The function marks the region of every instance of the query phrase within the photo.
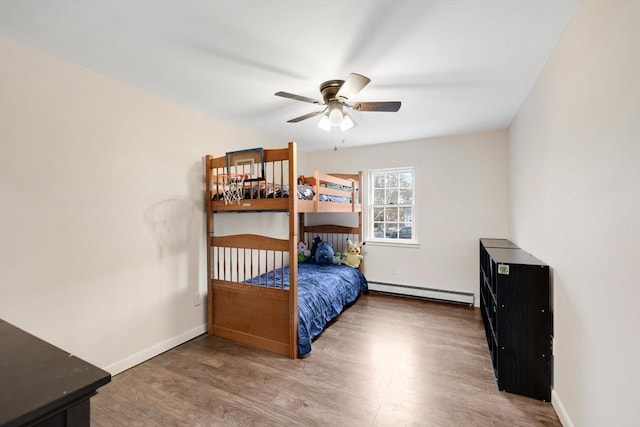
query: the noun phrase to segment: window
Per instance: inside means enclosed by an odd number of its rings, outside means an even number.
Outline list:
[[[374,240],[398,243],[404,243],[415,242],[415,185],[413,168],[370,170],[369,175],[369,213],[368,218],[369,236]]]

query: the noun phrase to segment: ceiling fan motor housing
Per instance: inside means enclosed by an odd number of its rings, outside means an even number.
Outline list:
[[[330,80],[323,82],[320,86],[320,91],[323,97],[325,104],[329,104],[332,101],[340,101],[337,96],[338,92],[343,85],[345,80]]]

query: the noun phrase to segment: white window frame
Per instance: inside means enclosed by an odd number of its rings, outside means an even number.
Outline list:
[[[366,224],[366,228],[367,242],[397,245],[414,245],[418,244],[417,234],[416,207],[416,174],[415,167],[409,166],[405,167],[373,169],[368,171],[368,188],[366,214],[365,218]],[[400,205],[395,204],[384,204],[380,205],[374,204],[375,199],[374,194],[376,189],[375,186],[374,176],[381,174],[396,174],[404,172],[411,173],[412,179],[411,189],[412,191],[412,203]],[[385,206],[395,206],[411,208],[411,218],[410,220],[412,228],[411,238],[399,238],[398,235],[391,237],[380,236],[379,231],[377,237],[375,231],[375,220],[374,209]],[[398,234],[402,227],[400,221],[398,221]]]

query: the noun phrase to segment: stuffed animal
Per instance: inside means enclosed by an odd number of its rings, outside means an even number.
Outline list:
[[[333,264],[342,265],[344,262],[344,255],[339,252],[335,252],[334,255],[333,260]]]
[[[297,193],[297,195],[299,199],[308,200],[312,200],[314,194],[312,190],[309,188],[298,188]]]
[[[362,242],[357,244],[347,238],[348,247],[347,248],[347,253],[345,259],[345,264],[351,267],[355,268],[359,268],[360,264],[364,257],[361,254],[361,248],[366,242]]]
[[[316,263],[321,264],[332,264],[333,262],[334,251],[331,243],[327,242],[320,242],[317,247],[315,257]]]
[[[297,247],[298,249],[298,261],[301,262],[305,262],[310,256],[311,252],[308,248],[307,244],[304,242],[299,242]]]
[[[318,236],[317,235],[314,239],[310,252],[310,259],[313,263],[315,261],[315,257],[318,245],[322,242],[322,239]]]

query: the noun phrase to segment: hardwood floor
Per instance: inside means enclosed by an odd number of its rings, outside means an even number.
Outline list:
[[[463,306],[381,295],[372,293],[363,296],[324,331],[314,343],[311,355],[304,359],[294,360],[206,335],[197,338],[116,376],[92,400],[91,426],[214,426],[286,426],[290,425],[355,426],[561,426],[550,403],[498,391],[493,375],[479,310]]]

